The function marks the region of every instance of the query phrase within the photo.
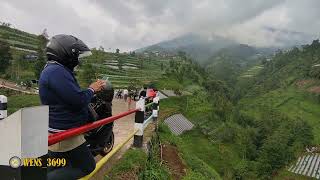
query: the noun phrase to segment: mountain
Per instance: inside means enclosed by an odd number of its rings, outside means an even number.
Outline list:
[[[235,44],[237,45],[232,45],[221,49],[214,53],[211,57],[207,59],[204,63],[206,65],[214,63],[215,60],[221,59],[225,59],[237,64],[247,65],[248,63],[260,60],[263,58],[267,58],[273,55],[278,49],[276,48],[259,48],[250,46],[246,44]]]
[[[194,59],[195,59],[200,63],[202,63],[216,52],[223,48],[233,45],[237,44],[235,41],[222,37],[214,35],[209,38],[191,33],[189,33],[171,40],[165,41],[149,46],[136,50],[137,53],[146,52],[150,52],[154,51],[170,53],[176,53],[179,51],[184,51],[190,56]]]
[[[223,48],[215,53],[213,57],[224,56],[229,56],[230,58],[237,59],[245,59],[255,55],[259,54],[259,50],[255,48],[245,44],[241,44],[237,45],[233,45],[225,48]]]
[[[164,41],[144,48],[139,49],[136,51],[137,53],[158,51],[160,53],[171,53],[175,54],[179,51],[184,51],[191,57],[203,66],[205,66],[207,71],[218,79],[225,81],[231,85],[236,79],[236,78],[243,69],[258,62],[260,62],[262,57],[266,57],[274,53],[277,48],[258,48],[254,47],[244,44],[240,44],[232,40],[223,37],[217,36],[213,36],[210,38],[206,38],[202,36],[190,33],[168,41]]]
[[[315,35],[283,29],[279,29],[270,27],[264,27],[263,30],[267,33],[268,37],[274,39],[274,45],[269,47],[245,47],[241,44],[231,39],[215,35],[208,37],[203,36],[192,33],[189,33],[173,39],[165,41],[149,46],[137,50],[135,51],[139,53],[144,52],[149,52],[156,51],[166,53],[171,53],[175,54],[179,51],[184,51],[191,57],[203,65],[213,56],[215,56],[222,51],[231,51],[230,54],[237,54],[236,56],[243,54],[251,53],[256,54],[267,55],[274,54],[275,50],[281,49],[285,50],[290,49],[295,46],[300,45],[306,44],[316,38]],[[251,49],[255,48],[255,50]]]
[[[242,44],[237,45],[233,45],[225,48],[223,48],[218,51],[212,56],[206,60],[204,64],[207,72],[215,78],[224,81],[231,86],[233,86],[242,70],[246,68],[261,61],[261,57],[264,56],[259,50],[255,48],[248,45]]]

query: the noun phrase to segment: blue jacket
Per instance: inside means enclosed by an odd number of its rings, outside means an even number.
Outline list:
[[[89,89],[81,90],[74,76],[73,71],[67,68],[60,64],[56,63],[48,63],[42,72],[39,81],[39,92],[41,101],[43,105],[49,105],[49,131],[53,132],[57,132],[60,130],[64,130],[80,126],[85,124],[88,122],[89,114],[88,106],[94,94],[93,90]]]

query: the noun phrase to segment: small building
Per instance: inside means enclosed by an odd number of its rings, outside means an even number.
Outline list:
[[[34,61],[38,59],[38,56],[35,54],[28,54],[24,56],[23,59],[25,60]]]

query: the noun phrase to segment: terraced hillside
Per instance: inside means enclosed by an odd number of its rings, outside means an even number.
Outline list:
[[[95,74],[91,80],[98,78],[109,78],[115,87],[127,87],[130,83],[141,85],[155,80],[161,76],[162,72],[161,68],[163,69],[166,64],[168,64],[166,59],[161,59],[154,57],[145,58],[138,55],[132,55],[124,53],[110,53],[93,48],[93,55],[85,61],[93,66],[96,71]],[[8,69],[8,73],[10,76],[10,80],[18,82],[26,80],[34,79],[33,67],[35,62],[30,62],[23,60],[25,55],[30,54],[30,52],[36,52],[40,43],[37,35],[29,33],[3,25],[0,25],[0,39],[9,43],[11,48],[12,60],[12,66]],[[81,66],[79,71],[82,71]]]
[[[140,62],[139,58],[134,58],[127,56],[129,57],[122,57],[124,62],[124,63],[121,70],[120,70],[118,66],[110,65],[110,61],[114,63],[117,60],[112,60],[108,59],[104,61],[106,62],[102,65],[106,70],[106,74],[101,74],[108,77],[116,87],[124,87],[133,82],[146,83],[153,81],[157,79],[161,76],[162,72],[160,66],[161,66],[159,62],[150,60],[145,60],[142,68],[139,64]]]
[[[165,67],[170,61],[166,59],[150,58],[146,58],[138,55],[136,55],[109,53],[97,50],[93,50],[93,55],[86,60],[85,62],[92,65],[95,69],[96,73],[96,77],[104,79],[108,78],[116,88],[124,88],[131,84],[134,84],[139,86],[157,80],[162,74]]]
[[[9,44],[10,42],[10,46],[20,50],[24,49],[25,50],[33,51],[37,50],[39,44],[39,40],[36,35],[32,34],[16,29],[5,26],[0,25],[0,40],[3,40],[8,42]]]
[[[263,70],[263,66],[261,65],[257,65],[255,66],[254,66],[249,69],[240,75],[241,78],[249,78],[254,76],[258,74],[261,70],[262,68]]]

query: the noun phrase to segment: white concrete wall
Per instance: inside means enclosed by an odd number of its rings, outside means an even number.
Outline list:
[[[23,108],[6,118],[0,121],[0,165],[9,165],[9,159],[14,156],[17,156],[21,158],[34,158],[42,156],[47,154],[48,148],[48,131],[49,111],[48,106],[39,106],[37,107]]]

